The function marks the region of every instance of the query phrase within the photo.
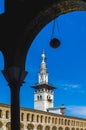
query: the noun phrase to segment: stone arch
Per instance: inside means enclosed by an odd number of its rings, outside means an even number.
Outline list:
[[[58,130],[63,130],[63,127],[59,127]]]
[[[50,126],[46,126],[45,129],[46,130],[50,130]]]
[[[42,130],[43,128],[43,126],[42,125],[38,125],[37,128],[37,130]]]
[[[65,0],[64,1],[60,0],[59,2],[54,2],[49,6],[43,10],[41,10],[39,14],[28,24],[30,25],[27,25],[27,31],[24,36],[25,42],[27,38],[27,42],[25,47],[27,50],[27,52],[29,48],[31,43],[32,43],[33,40],[44,26],[50,22],[55,18],[63,14],[74,11],[79,10],[86,10],[86,5],[85,7],[84,3],[82,3],[79,1],[80,2],[76,1],[74,3],[74,0],[69,0],[68,2]],[[27,36],[26,33],[28,34],[32,34]],[[64,6],[65,4],[66,6],[66,7]],[[24,44],[24,41],[23,42]]]
[[[70,128],[69,127],[65,127],[65,130],[70,130]]]
[[[28,124],[27,127],[28,130],[33,130],[34,129],[34,125],[32,124]]]
[[[6,125],[6,130],[11,130],[11,123],[9,121]]]
[[[24,130],[24,124],[22,123],[20,123],[20,130]]]
[[[2,130],[3,123],[0,121],[0,130]]]
[[[52,130],[57,130],[57,128],[58,127],[54,126],[53,125]]]
[[[75,130],[75,128],[71,128],[71,130]]]

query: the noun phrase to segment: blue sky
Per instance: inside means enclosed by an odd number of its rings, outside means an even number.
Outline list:
[[[5,8],[4,9],[5,4],[4,6],[4,0],[0,0],[0,14],[2,14],[3,13]]]
[[[43,28],[36,37],[33,42],[28,52],[26,60],[26,71],[28,71],[28,74],[25,80],[26,83],[21,87],[20,96],[20,103],[22,107],[27,107],[32,108],[34,107],[33,103],[34,95],[34,90],[30,87],[35,84],[38,83],[38,76],[41,60],[41,54],[43,49],[44,49],[46,56],[47,71],[49,75],[49,83],[56,87],[57,88],[54,93],[55,97],[54,98],[54,105],[55,107],[59,107],[64,102],[67,111],[66,114],[71,116],[75,116],[79,117],[86,118],[86,67],[86,12],[82,11],[76,11],[74,12],[69,13],[59,16],[56,20],[55,30],[54,33],[54,37],[58,37],[60,39],[61,43],[60,47],[56,49],[51,48],[49,44],[49,42],[51,38],[52,31],[53,21],[52,21]],[[1,72],[0,73],[0,103],[5,103],[10,104],[10,93],[9,88],[5,79]],[[0,70],[3,70],[4,66],[4,62],[2,53],[0,53]]]

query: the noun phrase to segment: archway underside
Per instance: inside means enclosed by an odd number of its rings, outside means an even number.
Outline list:
[[[5,68],[10,68],[8,67],[16,66],[20,67],[24,69],[25,67],[25,62],[27,53],[32,43],[32,42],[40,31],[41,31],[42,28],[55,18],[63,14],[74,11],[86,11],[86,2],[83,1],[85,0],[60,0],[58,1],[54,1],[53,4],[48,7],[49,6],[44,6],[47,7],[43,10],[40,9],[40,12],[35,14],[33,19],[28,20],[27,24],[23,24],[23,27],[21,26],[23,29],[22,31],[18,33],[19,28],[20,30],[20,25],[18,29],[18,24],[20,24],[20,23],[17,24],[15,31],[16,32],[12,34],[14,35],[12,39],[13,39],[12,41],[8,39],[8,41],[0,46],[1,50],[3,53],[5,61]],[[11,31],[10,34],[6,34],[6,37],[12,33]],[[29,16],[27,13],[27,20]],[[1,43],[3,43],[3,38]],[[25,18],[21,19],[24,20],[24,19]],[[14,31],[13,29],[12,31]],[[10,27],[10,24],[9,25]]]

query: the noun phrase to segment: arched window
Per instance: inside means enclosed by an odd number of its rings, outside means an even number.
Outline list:
[[[0,118],[2,118],[2,110],[0,110]]]
[[[41,124],[43,121],[43,116],[41,116],[40,118]]]
[[[39,115],[37,115],[37,122],[39,122]]]
[[[6,119],[9,119],[9,111],[7,109],[6,114]]]
[[[27,121],[31,120],[30,119],[30,114],[28,112],[27,117]]]
[[[70,125],[70,120],[68,120],[68,125]]]
[[[45,117],[45,123],[47,123],[47,117]]]
[[[61,125],[63,125],[63,119],[61,119]]]
[[[65,125],[67,125],[67,119],[65,119]]]
[[[48,119],[48,123],[50,123],[50,118],[51,120],[50,116]]]
[[[57,124],[57,118],[55,118],[55,124]]]
[[[61,123],[61,119],[59,117],[59,125]]]
[[[24,119],[24,113],[21,113],[21,121],[25,120]]]
[[[31,119],[32,123],[34,120],[34,114],[32,114]]]
[[[42,95],[40,95],[40,100],[42,100]]]
[[[54,118],[52,118],[52,123],[54,123]]]
[[[39,100],[40,96],[39,98],[39,94],[37,97],[37,100]]]

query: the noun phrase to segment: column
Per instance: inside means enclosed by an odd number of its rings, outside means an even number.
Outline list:
[[[6,125],[3,124],[2,130],[6,130]]]
[[[24,130],[28,130],[26,125],[25,127],[24,125]]]
[[[2,73],[3,73],[5,77],[8,82],[9,88],[10,86],[11,98],[11,130],[20,130],[20,88],[23,82],[24,84],[24,81],[23,81],[27,73],[27,72],[18,67],[11,67],[9,68],[8,68],[2,71]]]

